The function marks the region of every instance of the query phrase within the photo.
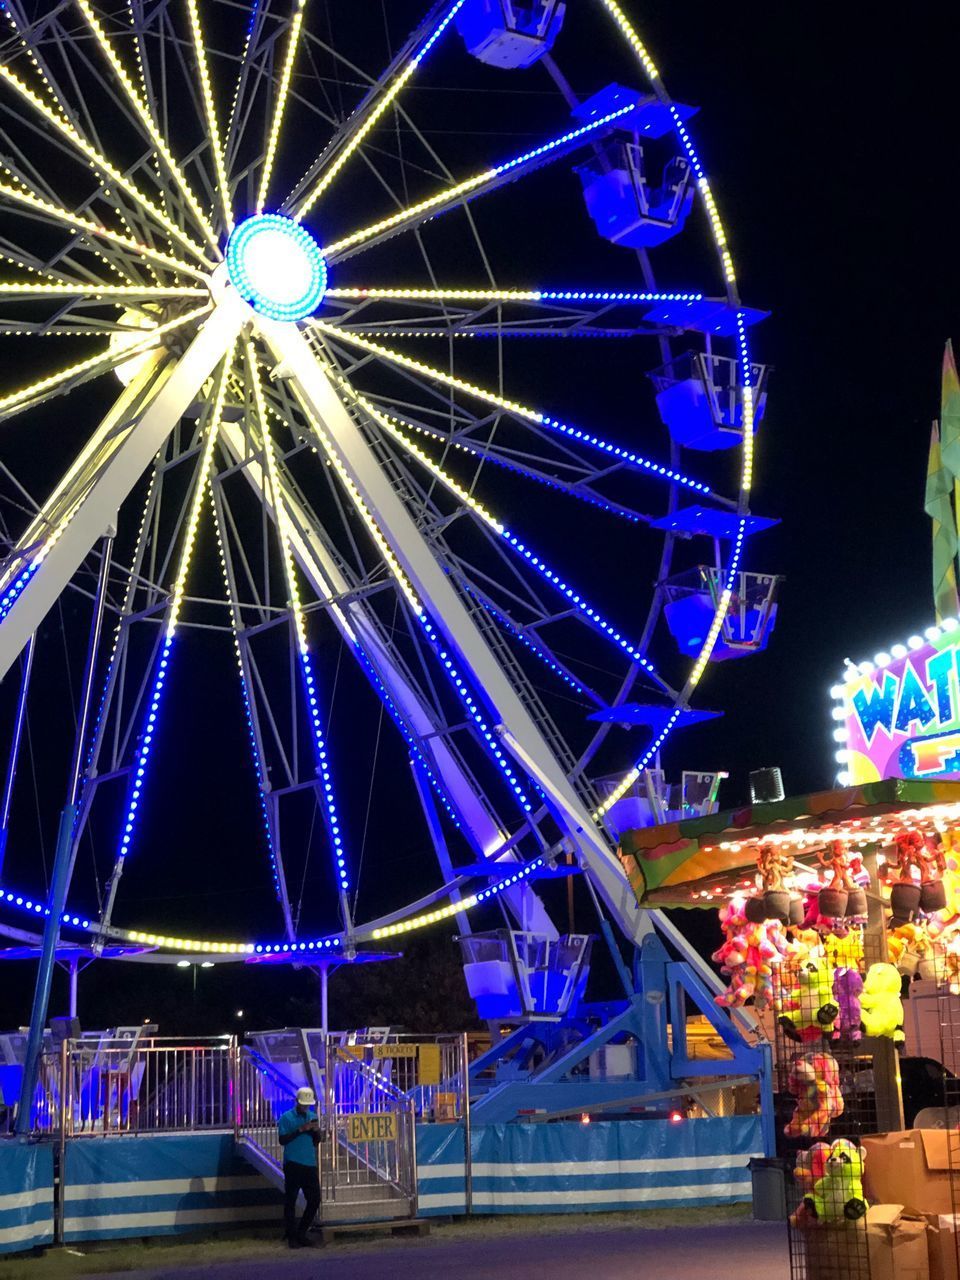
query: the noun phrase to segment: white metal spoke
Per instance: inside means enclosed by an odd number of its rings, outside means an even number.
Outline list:
[[[194,55],[197,65],[207,126],[210,136],[210,144],[213,155],[217,187],[224,221],[228,234],[233,231],[234,223],[231,198],[216,104],[213,91],[197,0],[186,0],[190,22]]]
[[[367,110],[361,108],[356,114],[353,128],[343,144],[335,153],[327,166],[321,169],[321,175],[297,207],[295,215],[298,222],[307,216],[350,158],[354,154],[389,108],[394,104],[401,93],[464,4],[465,0],[456,0],[445,8],[435,25],[429,18],[424,27],[429,29],[429,35],[424,39],[416,40],[416,51],[406,60],[381,93],[374,95]]]
[[[294,0],[295,10],[291,24],[282,72],[269,131],[256,205],[257,213],[262,212],[266,204],[283,121],[286,111],[294,65],[296,60],[306,4],[306,0]]]

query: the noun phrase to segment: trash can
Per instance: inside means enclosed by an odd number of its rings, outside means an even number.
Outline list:
[[[752,1181],[752,1205],[754,1219],[761,1221],[785,1221],[787,1217],[786,1190],[786,1178],[787,1160],[778,1157],[768,1158],[753,1157],[748,1163]]]

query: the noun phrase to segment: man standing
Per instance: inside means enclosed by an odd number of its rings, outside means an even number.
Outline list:
[[[281,1115],[278,1121],[279,1140],[284,1152],[284,1204],[285,1234],[290,1248],[314,1245],[306,1235],[320,1207],[321,1196],[317,1147],[321,1139],[321,1132],[315,1109],[316,1097],[312,1088],[304,1087],[297,1090],[295,1106]],[[299,1191],[304,1193],[305,1208],[297,1228],[295,1222],[296,1201]]]

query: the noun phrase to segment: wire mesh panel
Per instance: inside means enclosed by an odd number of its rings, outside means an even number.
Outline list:
[[[859,1138],[878,1129],[878,1111],[874,1072],[876,1044],[863,1038],[855,998],[864,974],[863,940],[859,929],[851,929],[842,940],[829,935],[816,945],[800,949],[774,973],[772,998],[778,1152],[784,1157],[787,1173],[788,1230],[791,1280],[871,1280],[865,1199],[862,1184],[864,1152]]]

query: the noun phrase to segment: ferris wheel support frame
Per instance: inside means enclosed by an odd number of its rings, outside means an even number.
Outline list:
[[[257,326],[308,414],[323,426],[344,469],[376,519],[379,528],[433,620],[495,710],[504,727],[504,739],[516,760],[539,780],[560,827],[566,831],[603,884],[602,868],[626,885],[623,872],[567,777],[559,770],[554,757],[533,718],[509,682],[474,621],[376,461],[306,338],[297,329],[258,317]],[[636,918],[627,933],[633,940],[646,935],[650,927]],[[615,900],[610,903],[620,920],[623,915]]]
[[[349,646],[359,651],[405,717],[463,820],[464,831],[479,856],[494,862],[515,859],[517,854],[506,848],[508,837],[489,810],[459,760],[437,731],[438,727],[377,630],[361,598],[344,605],[328,606],[329,616]],[[319,600],[332,600],[350,593],[350,585],[288,484],[281,465],[279,489],[287,516],[292,552]],[[277,519],[272,491],[258,459],[251,457],[239,424],[225,420],[220,429],[221,443],[253,488],[272,520]],[[552,940],[560,936],[537,894],[528,883],[509,887],[502,896],[518,922]]]

